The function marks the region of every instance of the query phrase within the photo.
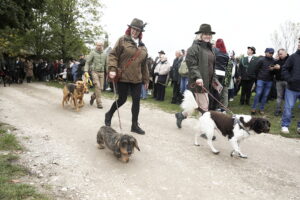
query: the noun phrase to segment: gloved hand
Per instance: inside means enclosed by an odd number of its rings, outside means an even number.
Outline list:
[[[85,72],[84,74],[85,78],[89,78],[90,77],[88,72]]]

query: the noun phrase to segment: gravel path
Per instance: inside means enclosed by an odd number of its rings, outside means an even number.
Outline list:
[[[57,199],[83,199],[92,200],[107,199],[111,200],[116,199],[151,200],[186,199],[190,200],[201,199],[223,200],[258,199],[300,199],[300,141],[267,134],[258,135],[248,138],[242,145],[243,152],[248,155],[248,159],[233,158],[229,156],[231,149],[225,137],[218,135],[215,147],[222,152],[218,155],[213,155],[203,139],[199,147],[193,146],[194,131],[193,126],[195,119],[185,120],[181,130],[176,128],[174,115],[142,105],[139,118],[141,126],[146,132],[145,136],[130,133],[131,119],[131,104],[129,101],[120,109],[124,133],[132,134],[137,138],[141,151],[135,151],[129,163],[125,164],[117,160],[108,149],[98,150],[96,144],[96,135],[99,128],[104,124],[104,114],[112,103],[108,98],[103,100],[104,109],[100,110],[93,106],[88,105],[90,94],[84,97],[86,104],[78,113],[68,105],[63,109],[61,105],[62,95],[62,90],[36,83],[20,85],[14,85],[7,87],[0,86],[0,121],[13,125],[18,129],[17,134],[27,150],[21,154],[21,162],[29,168],[38,178],[32,179],[32,183],[50,187]],[[118,131],[118,124],[117,115],[115,115],[111,126]]]

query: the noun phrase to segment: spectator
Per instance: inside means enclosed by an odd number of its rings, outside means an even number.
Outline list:
[[[157,84],[157,93],[156,100],[159,101],[164,101],[165,94],[165,90],[168,80],[168,76],[170,69],[170,65],[168,61],[166,56],[162,56],[164,57],[161,57],[161,61],[159,63],[156,67],[154,72],[156,75],[155,83]]]
[[[157,96],[157,90],[156,85],[154,81],[156,78],[155,73],[154,75],[154,71],[156,67],[159,63],[160,62],[162,57],[165,56],[165,52],[162,50],[158,52],[158,57],[155,58],[151,71],[150,75],[152,76],[153,84],[153,97],[156,98]]]
[[[231,51],[229,55],[230,57],[230,59],[228,63],[228,67],[226,69],[225,75],[225,79],[224,86],[227,87],[228,87],[228,97],[229,101],[233,101],[235,94],[235,86],[238,80],[237,79],[237,63],[235,57],[235,52],[233,51]]]
[[[225,82],[225,74],[229,59],[229,57],[227,53],[226,47],[224,42],[223,39],[217,39],[216,44],[215,54],[216,56],[216,63],[215,70],[217,78],[220,83],[223,87],[223,88],[220,94],[217,90],[212,90],[214,91],[214,95],[218,101],[219,101],[226,107],[228,107],[228,83],[226,87]],[[211,107],[214,109],[218,109],[222,111],[224,111],[224,108],[221,108],[221,106],[218,102],[214,101],[212,101],[212,104],[215,104]]]
[[[253,85],[256,79],[256,75],[255,72],[258,59],[254,54],[256,53],[256,51],[255,47],[248,47],[247,54],[249,56],[245,57],[242,57],[240,61],[239,67],[239,71],[241,82],[241,91],[240,104],[242,105],[247,104],[245,105],[250,105],[251,92],[252,88]]]
[[[300,38],[299,38],[297,51],[289,57],[284,65],[283,64],[282,70],[282,74],[283,80],[287,81],[287,88],[285,94],[285,99],[284,110],[281,123],[281,132],[285,134],[289,134],[289,127],[291,122],[292,114],[291,112],[298,98],[299,100],[300,98]],[[300,121],[298,121],[297,126],[297,133],[300,134]]]
[[[25,62],[25,71],[26,75],[27,83],[31,83],[33,75],[33,65],[32,60],[26,59]]]
[[[141,99],[146,99],[147,97],[147,95],[151,95],[151,91],[150,90],[153,88],[152,85],[152,76],[149,76],[150,80],[149,81],[149,87],[147,90],[142,84],[141,87]],[[148,57],[147,60],[147,65],[149,73],[151,71],[151,67],[153,64],[153,59],[150,57]],[[150,87],[151,85],[151,89]],[[149,94],[149,90],[150,92]]]
[[[180,91],[182,97],[184,92],[187,88],[188,82],[188,69],[185,61],[186,53],[184,49],[181,50],[183,57],[183,58],[179,68],[179,73],[181,78],[180,85]]]
[[[278,59],[275,63],[274,70],[276,82],[277,100],[276,105],[275,116],[277,116],[281,115],[282,111],[281,110],[281,104],[283,100],[285,91],[287,84],[287,82],[283,80],[283,78],[281,75],[282,67],[285,63],[289,56],[286,51],[285,49],[279,49],[278,52]]]
[[[256,93],[252,107],[251,113],[252,115],[256,114],[257,105],[258,105],[260,101],[260,108],[259,113],[263,115],[264,113],[264,107],[267,101],[267,99],[273,83],[274,73],[273,74],[275,60],[273,59],[274,49],[272,48],[266,48],[265,53],[265,57],[263,57],[258,61],[256,73],[257,74]]]
[[[76,82],[78,79],[78,68],[80,63],[78,61],[74,60],[73,59],[73,63],[71,71],[73,78],[73,82]]]
[[[172,65],[170,73],[170,77],[172,81],[173,89],[173,96],[171,102],[173,104],[180,104],[183,98],[180,92],[180,86],[181,78],[179,72],[179,68],[181,63],[183,59],[183,55],[182,54],[179,50],[175,52],[175,58]]]
[[[80,57],[78,67],[77,80],[83,80],[82,78],[84,71],[85,61],[86,63],[85,57],[84,55],[80,55]]]

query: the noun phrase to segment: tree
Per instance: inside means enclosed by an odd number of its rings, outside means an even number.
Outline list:
[[[99,24],[101,16],[101,11],[102,5],[96,0],[22,0],[20,7],[24,8],[23,3],[28,2],[32,3],[43,2],[43,6],[36,8],[30,4],[26,5],[29,7],[26,12],[20,12],[22,16],[26,15],[23,13],[30,13],[30,17],[28,19],[30,23],[17,18],[11,23],[2,24],[2,30],[0,27],[0,52],[2,48],[11,55],[18,55],[21,49],[25,49],[25,52],[30,52],[38,57],[51,58],[59,58],[68,59],[77,57],[83,53],[87,53],[88,49],[85,44],[89,41],[94,41],[103,35],[102,27]],[[10,6],[6,6],[6,9],[0,11],[0,16],[11,16],[9,7],[15,7],[17,0],[12,0]],[[0,4],[0,8],[4,8],[1,1],[10,1],[8,0],[1,0]]]
[[[286,21],[286,22],[280,25],[279,29],[274,31],[275,32],[271,35],[271,39],[276,49],[278,49],[282,48],[286,49],[288,53],[294,53],[297,48],[297,45],[298,39],[300,35],[300,23],[296,23],[291,21]]]
[[[19,29],[23,30],[30,27],[33,16],[34,9],[38,10],[44,6],[44,0],[1,0],[0,3],[0,29],[1,29],[7,28],[5,27]]]

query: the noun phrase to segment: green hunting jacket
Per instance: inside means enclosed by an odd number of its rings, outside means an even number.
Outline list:
[[[92,50],[88,56],[86,62],[84,69],[85,72],[92,71],[100,72],[104,72],[106,69],[106,61],[107,57],[103,51],[98,51],[95,49],[96,50]]]
[[[186,59],[185,60],[188,67],[189,75],[189,87],[192,92],[196,92],[199,93],[204,92],[201,87],[195,85],[196,80],[198,79],[202,79],[204,84],[204,87],[208,90],[209,90],[214,80],[215,82],[216,80],[215,67],[215,58],[211,45],[208,45],[208,43],[199,40],[195,40],[192,45],[187,51]],[[214,61],[209,68],[209,61],[208,56],[212,53],[214,57]]]

